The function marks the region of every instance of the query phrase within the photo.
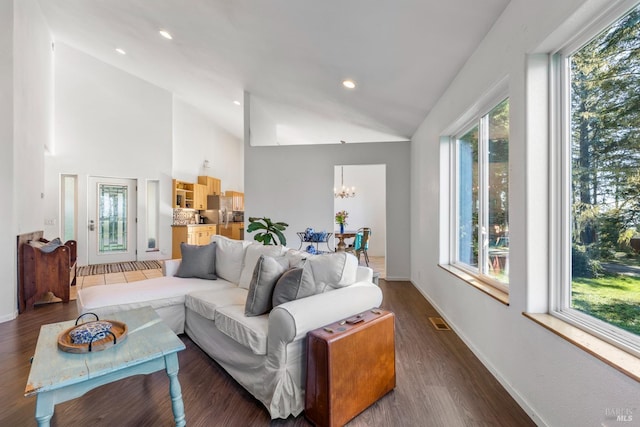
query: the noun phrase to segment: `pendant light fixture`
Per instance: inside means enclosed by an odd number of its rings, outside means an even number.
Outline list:
[[[338,192],[334,186],[334,197],[337,198],[346,198],[355,197],[356,193],[355,192],[355,187],[351,187],[350,189],[344,185],[344,166],[341,166],[341,188]]]

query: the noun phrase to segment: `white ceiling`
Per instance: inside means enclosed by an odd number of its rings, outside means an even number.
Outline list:
[[[243,101],[244,90],[250,94],[253,115],[264,114],[264,120],[275,126],[275,138],[254,138],[263,141],[285,144],[390,141],[408,140],[456,74],[507,5],[508,0],[154,0],[38,0],[56,41],[61,41],[112,65],[173,92],[176,96],[199,108],[221,126],[239,138],[243,138],[243,108],[233,104],[234,100]],[[340,83],[347,77],[357,82],[356,90],[346,90]],[[166,29],[174,36],[170,42],[159,35],[158,29]],[[126,56],[115,53],[117,47],[126,50]]]

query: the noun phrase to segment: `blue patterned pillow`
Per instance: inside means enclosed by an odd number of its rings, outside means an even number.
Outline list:
[[[108,330],[109,332],[112,327],[112,323],[105,321],[95,321],[82,324],[70,331],[69,334],[73,344],[87,344],[92,341],[97,341],[105,338]]]

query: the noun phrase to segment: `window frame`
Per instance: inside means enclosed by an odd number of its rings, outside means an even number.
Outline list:
[[[570,57],[618,20],[640,4],[637,0],[624,0],[606,10],[596,19],[563,47],[550,54],[550,122],[552,131],[550,137],[550,164],[553,170],[549,182],[549,190],[551,203],[550,214],[550,243],[557,242],[549,252],[550,279],[549,300],[549,314],[617,347],[636,356],[640,356],[640,337],[606,322],[570,307],[571,301],[572,262],[571,249],[572,156],[571,123],[571,90]]]
[[[488,124],[489,114],[505,100],[511,103],[506,79],[502,80],[490,94],[484,97],[473,110],[465,115],[465,119],[459,121],[460,125],[456,126],[452,132],[448,132],[449,151],[449,222],[448,243],[449,251],[447,264],[455,269],[464,273],[460,277],[473,284],[478,281],[508,296],[509,292],[509,282],[502,282],[484,273],[481,266],[486,264],[488,254],[479,243],[478,256],[478,267],[476,268],[460,261],[458,257],[460,224],[459,205],[460,196],[458,167],[460,159],[458,145],[459,139],[477,126],[478,130],[478,187],[487,189],[488,183],[488,176],[486,172],[489,158],[488,143],[489,128]],[[478,210],[478,223],[482,224],[488,214],[488,198],[486,193],[482,198],[479,191],[478,200],[480,206]],[[478,238],[480,243],[481,239],[479,234]]]

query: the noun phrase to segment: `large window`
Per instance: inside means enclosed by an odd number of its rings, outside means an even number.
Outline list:
[[[484,114],[476,119],[455,137],[455,159],[453,183],[455,198],[453,217],[455,222],[452,231],[452,256],[453,264],[503,290],[507,291],[509,264],[509,227],[508,218],[509,162],[509,100],[505,99]]]
[[[60,181],[61,191],[60,190],[61,198],[61,233],[64,241],[73,240],[77,240],[77,219],[78,215],[77,202],[77,176],[63,174]]]
[[[155,180],[147,180],[147,203],[146,207],[147,211],[147,225],[146,229],[147,239],[147,245],[146,252],[159,251],[159,243],[158,239],[159,235],[159,181]]]
[[[557,55],[559,67],[564,116],[561,160],[563,192],[560,198],[564,269],[559,269],[553,311],[568,320],[626,348],[640,351],[640,5],[632,10],[593,36]]]

